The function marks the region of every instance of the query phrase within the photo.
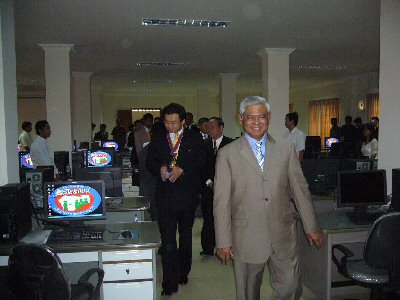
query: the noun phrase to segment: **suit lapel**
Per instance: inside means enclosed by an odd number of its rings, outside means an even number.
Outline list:
[[[265,150],[266,156],[264,162],[264,169],[263,176],[266,177],[271,169],[272,168],[270,168],[273,157],[276,157],[276,143],[272,136],[268,134],[267,140],[268,140],[265,146],[266,148],[266,152]]]
[[[240,153],[256,171],[262,176],[262,172],[254,153],[246,137],[244,136],[243,135],[240,139]]]

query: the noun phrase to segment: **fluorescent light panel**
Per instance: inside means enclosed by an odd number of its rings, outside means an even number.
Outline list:
[[[186,66],[190,64],[187,62],[137,62],[137,65],[140,66],[155,66],[162,67],[179,66]]]
[[[135,109],[132,109],[132,112],[159,112],[162,110],[159,108],[139,108]]]
[[[184,26],[205,27],[221,27],[225,28],[226,27],[230,24],[230,21],[226,21],[206,20],[198,20],[176,19],[157,19],[143,18],[142,21],[142,25],[145,26]]]
[[[136,84],[149,83],[165,83],[169,84],[172,83],[172,80],[135,80],[132,82]]]

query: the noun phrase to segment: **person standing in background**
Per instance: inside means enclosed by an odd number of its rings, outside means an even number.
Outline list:
[[[341,129],[338,125],[338,123],[337,118],[331,118],[331,124],[332,126],[330,130],[330,137],[335,138],[339,140],[340,140],[341,133]]]
[[[35,125],[35,129],[37,136],[35,140],[31,146],[31,158],[34,166],[50,166],[54,165],[53,159],[51,157],[49,148],[47,140],[51,134],[51,129],[48,122],[45,120],[40,120]]]
[[[208,138],[208,134],[207,123],[209,119],[205,117],[203,117],[198,120],[198,127],[202,136],[203,140],[206,140]]]
[[[137,130],[134,134],[136,152],[138,155],[143,148],[145,143],[149,143],[150,141],[150,132],[153,125],[153,115],[149,113],[146,113],[143,117],[143,126],[142,128]]]
[[[116,119],[116,125],[113,129],[111,135],[113,136],[113,140],[115,140],[118,144],[119,149],[121,152],[124,148],[126,143],[126,132],[125,128],[121,126],[121,121],[120,119]]]
[[[298,120],[298,114],[297,112],[294,112],[286,114],[285,121],[285,125],[288,130],[284,135],[284,138],[290,141],[294,144],[296,153],[299,159],[300,163],[302,163],[304,158],[306,136],[305,135],[301,130],[297,128]]]
[[[103,144],[103,142],[108,140],[108,132],[106,130],[106,124],[100,124],[100,127],[99,132],[96,133],[94,137],[94,141],[101,141]]]
[[[19,143],[20,143],[23,150],[24,151],[29,152],[30,150],[31,144],[32,146],[33,140],[31,134],[32,128],[32,124],[33,123],[26,121],[22,123],[22,131],[19,137]]]

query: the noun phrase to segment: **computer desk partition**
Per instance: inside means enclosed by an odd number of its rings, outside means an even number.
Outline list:
[[[352,289],[356,293],[368,293],[367,289],[356,286],[352,286],[353,283],[339,274],[332,260],[332,246],[338,244],[344,244],[353,249],[357,257],[362,257],[362,251],[367,238],[368,232],[372,225],[356,225],[350,222],[344,211],[334,210],[332,211],[326,211],[318,214],[324,236],[324,243],[322,248],[318,250],[314,247],[310,246],[304,234],[303,229],[300,223],[298,225],[298,232],[300,256],[299,255],[301,277],[304,284],[320,299],[325,299],[329,300],[337,296],[349,295]]]
[[[140,222],[137,223],[97,224],[92,226],[96,229],[101,228],[105,229],[103,241],[55,243],[47,243],[47,238],[50,234],[50,230],[36,230],[29,233],[21,242],[34,243],[45,243],[56,251],[64,265],[73,264],[70,269],[74,270],[74,265],[79,265],[82,263],[89,263],[94,264],[105,271],[105,275],[101,295],[101,300],[151,300],[156,299],[156,250],[160,245],[160,236],[156,222]],[[8,255],[11,249],[14,244],[0,244],[0,267],[6,267],[8,264]],[[132,238],[122,238],[120,232],[127,230],[134,232]],[[7,295],[7,291],[1,291],[1,295]]]

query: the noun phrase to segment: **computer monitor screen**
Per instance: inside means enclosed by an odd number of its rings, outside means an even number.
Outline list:
[[[46,218],[49,220],[72,220],[80,220],[101,219],[105,218],[106,214],[104,196],[104,183],[101,181],[81,181],[77,182],[57,182],[45,183],[44,192],[45,190],[45,200]]]
[[[369,171],[342,171],[338,172],[338,184],[337,207],[353,207],[356,209],[363,209],[370,205],[382,205],[386,203],[386,170],[371,170]]]
[[[20,168],[23,169],[34,169],[34,165],[31,158],[31,154],[26,152],[19,152],[19,156]]]
[[[117,150],[118,152],[118,143],[115,141],[105,141],[104,143],[103,141],[102,147],[105,148],[114,148],[116,152]]]
[[[110,167],[108,168],[79,168],[75,170],[75,180],[79,181],[84,180],[82,181],[89,180],[100,180],[104,181],[105,185],[105,196],[110,197],[123,197],[122,186],[122,172],[120,168]]]
[[[325,137],[325,147],[327,148],[331,148],[332,144],[337,143],[340,141],[336,138],[329,137]]]
[[[114,149],[110,148],[107,148],[96,151],[89,151],[87,157],[87,166],[90,167],[109,167],[113,166],[114,153]]]
[[[18,142],[17,148],[18,152],[24,151],[23,150],[23,148],[21,144],[19,143]]]

